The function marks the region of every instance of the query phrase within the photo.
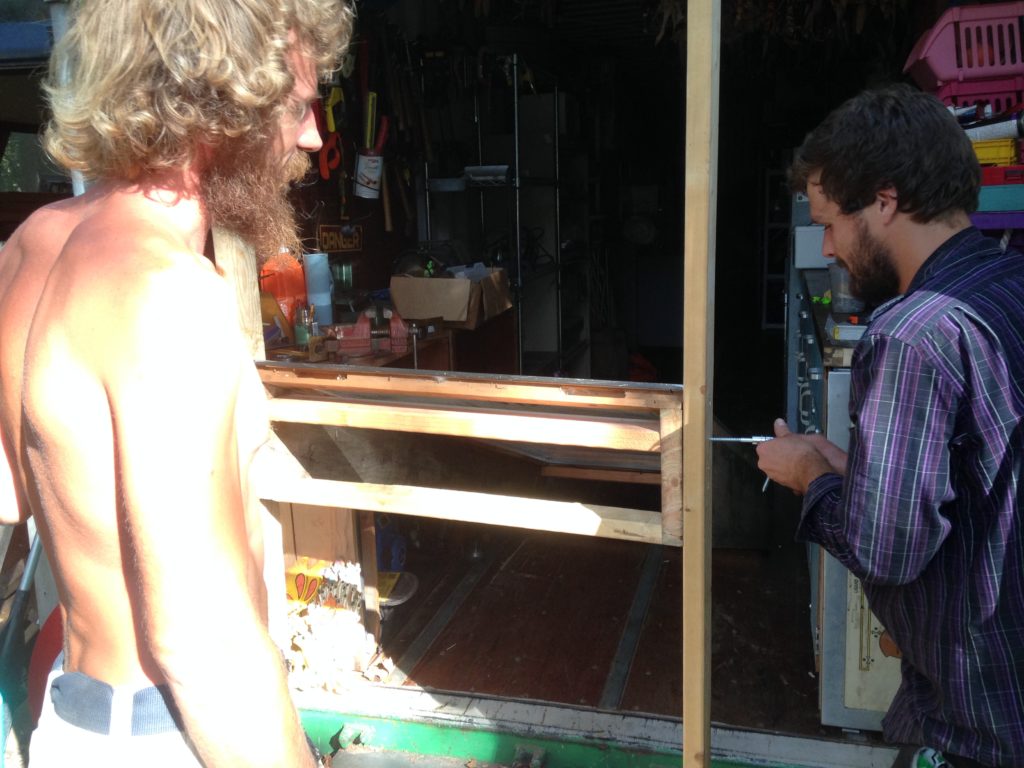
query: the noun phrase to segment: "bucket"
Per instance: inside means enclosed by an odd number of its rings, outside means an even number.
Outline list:
[[[367,154],[360,152],[356,158],[354,194],[359,197],[370,199],[379,199],[384,164],[382,156],[374,154]]]
[[[314,320],[322,326],[329,325],[333,323],[332,297],[333,281],[327,254],[322,252],[304,254],[303,259],[308,303],[315,306]]]
[[[864,308],[864,302],[854,296],[850,291],[850,277],[848,271],[838,264],[830,264],[828,268],[831,294],[831,311],[835,313],[846,314],[858,312]]]

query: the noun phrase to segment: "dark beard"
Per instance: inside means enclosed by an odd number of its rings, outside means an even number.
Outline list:
[[[302,253],[293,208],[287,196],[290,182],[302,180],[311,166],[307,152],[297,152],[282,166],[274,155],[267,141],[247,142],[237,141],[220,149],[201,179],[201,195],[212,225],[221,227],[238,235],[253,246],[259,264],[276,255],[283,246],[297,256]]]
[[[870,234],[864,221],[858,220],[858,239],[852,260],[843,262],[850,274],[850,290],[853,295],[865,302],[868,306],[875,307],[899,294],[899,279],[893,264],[891,252],[886,246]]]

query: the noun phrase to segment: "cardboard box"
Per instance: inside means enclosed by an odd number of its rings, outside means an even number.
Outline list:
[[[478,282],[463,278],[424,278],[399,275],[391,277],[390,288],[392,301],[397,311],[403,318],[412,320],[442,317],[448,325],[470,329],[512,307],[507,275],[503,269],[491,269],[487,275]]]

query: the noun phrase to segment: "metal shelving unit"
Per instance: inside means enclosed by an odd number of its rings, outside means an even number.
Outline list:
[[[511,103],[511,145],[502,163],[494,164],[486,147],[478,88],[473,91],[473,115],[478,166],[466,166],[460,178],[432,178],[429,165],[424,163],[425,234],[428,241],[433,233],[431,218],[436,214],[430,198],[434,195],[477,191],[479,196],[479,223],[481,238],[486,242],[490,233],[487,197],[498,190],[506,190],[509,196],[507,225],[511,257],[506,265],[513,293],[518,351],[518,373],[530,375],[589,376],[589,356],[580,364],[589,348],[589,312],[585,295],[577,310],[583,317],[573,316],[571,325],[566,323],[566,269],[587,269],[587,254],[563,264],[562,227],[561,92],[556,82],[549,92],[536,96],[551,99],[551,163],[542,174],[524,173],[523,156],[522,110],[523,98],[519,86],[522,61],[515,53],[501,59],[509,72]],[[524,229],[536,221],[529,211],[524,214],[524,206],[536,192],[550,192],[551,200],[540,207],[551,212],[540,228],[542,236],[524,236]],[[566,339],[566,327],[580,327],[580,338]],[[537,263],[540,257],[550,259],[545,263]],[[585,272],[583,284],[590,282]]]

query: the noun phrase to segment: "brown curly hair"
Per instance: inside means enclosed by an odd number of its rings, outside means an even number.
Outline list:
[[[286,58],[291,33],[304,53],[312,58],[322,79],[337,67],[351,37],[354,13],[344,0],[76,0],[69,30],[55,47],[44,87],[52,114],[44,135],[45,147],[56,162],[89,178],[136,180],[140,175],[184,166],[194,160],[200,146],[216,147],[238,136],[270,135],[295,83]]]

